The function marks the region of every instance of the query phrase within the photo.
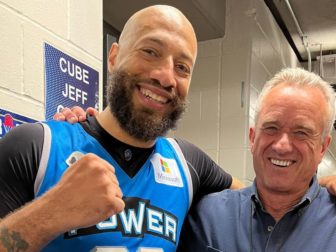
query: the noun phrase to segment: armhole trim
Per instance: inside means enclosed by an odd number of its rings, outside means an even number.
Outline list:
[[[189,167],[182,151],[179,145],[174,138],[166,138],[174,148],[182,164],[183,170],[186,177],[186,179],[188,186],[189,200],[189,204],[188,208],[189,210],[193,199],[193,189],[192,180],[190,172]]]
[[[52,136],[51,135],[51,131],[48,125],[41,123],[43,127],[44,131],[44,135],[43,146],[41,156],[40,163],[36,177],[34,185],[34,188],[35,198],[40,188],[44,178],[46,171],[49,157],[51,146],[51,140]]]

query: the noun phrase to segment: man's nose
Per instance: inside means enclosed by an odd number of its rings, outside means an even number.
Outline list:
[[[279,137],[273,145],[273,149],[274,149],[279,153],[284,153],[291,152],[292,150],[292,143],[290,137],[288,133],[281,133]]]
[[[176,79],[174,66],[174,62],[172,58],[167,58],[161,62],[156,66],[152,70],[150,74],[150,78],[158,80],[160,82],[161,86],[165,87],[176,88],[177,84]]]

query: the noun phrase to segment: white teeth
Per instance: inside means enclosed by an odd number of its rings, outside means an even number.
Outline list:
[[[286,160],[281,160],[271,159],[271,163],[276,165],[278,166],[287,167],[293,163],[292,161]]]
[[[163,104],[167,103],[168,99],[164,97],[160,96],[156,94],[155,94],[149,90],[148,89],[140,88],[141,93],[146,96],[146,97],[151,99],[157,102],[159,102]]]

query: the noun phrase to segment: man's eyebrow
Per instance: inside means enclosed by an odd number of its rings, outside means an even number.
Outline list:
[[[302,130],[306,131],[311,134],[314,134],[315,132],[314,126],[309,124],[304,124],[302,125],[298,125],[296,128],[296,130]]]
[[[165,46],[165,43],[160,39],[152,37],[148,37],[150,38],[146,38],[145,41],[147,40],[158,44],[161,46]]]
[[[314,126],[308,123],[304,123],[306,124],[298,124],[291,126],[296,130],[304,130],[312,134],[313,134],[314,130]],[[261,124],[261,127],[265,127],[275,125],[280,125],[280,122],[278,120],[274,120],[270,119],[265,121]]]
[[[279,124],[279,121],[275,119],[267,119],[263,121],[261,125],[263,126],[266,125],[266,126],[269,125]]]

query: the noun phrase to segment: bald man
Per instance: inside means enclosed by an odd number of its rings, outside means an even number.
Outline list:
[[[0,141],[0,247],[0,251],[120,251],[124,252],[147,251],[175,251],[179,240],[182,224],[192,202],[207,193],[236,187],[233,178],[221,169],[202,151],[186,141],[163,137],[169,129],[174,128],[184,109],[197,52],[197,41],[191,24],[181,12],[174,7],[158,5],[146,8],[134,14],[125,25],[118,44],[114,43],[110,50],[108,60],[110,76],[107,92],[108,96],[108,107],[96,116],[89,117],[86,121],[72,125],[64,122],[50,122],[35,124],[26,124],[13,130]]]

